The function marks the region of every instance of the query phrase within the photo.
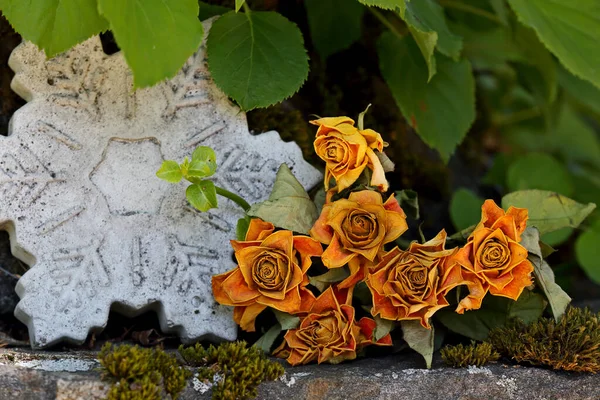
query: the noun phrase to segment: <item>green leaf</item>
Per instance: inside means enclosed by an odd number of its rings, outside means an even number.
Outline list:
[[[187,175],[194,177],[198,177],[203,178],[211,176],[215,173],[217,167],[216,160],[216,155],[212,148],[205,146],[200,146],[192,153],[192,159],[190,163],[187,171]]]
[[[505,153],[497,153],[492,166],[483,179],[482,182],[486,184],[499,185],[504,187],[506,183],[506,172],[509,165],[513,162],[516,157]]]
[[[182,172],[180,166],[176,161],[170,160],[165,160],[156,174],[159,178],[171,183],[178,183],[183,178]]]
[[[529,189],[537,189],[557,192],[566,196],[570,196],[573,192],[573,188],[568,171],[563,165],[551,156],[543,153],[529,153],[518,158],[510,165],[507,175],[507,183],[509,191],[515,191]]]
[[[580,235],[577,239],[575,245],[575,250],[578,263],[593,282],[600,284],[600,222],[596,222],[594,225]]]
[[[542,316],[545,306],[545,302],[543,296],[525,289],[517,301],[503,297],[499,297],[488,294],[484,299],[480,309],[469,311],[463,314],[458,314],[451,310],[446,308],[439,311],[435,314],[436,318],[445,326],[450,330],[454,332],[472,339],[483,341],[487,339],[490,330],[505,325],[510,318],[517,318],[528,324],[536,320]]]
[[[434,331],[433,326],[429,329],[424,328],[418,320],[404,320],[400,322],[403,333],[403,339],[406,341],[410,348],[422,355],[425,361],[427,369],[431,368],[434,349]]]
[[[314,286],[321,292],[325,291],[332,283],[340,282],[349,277],[350,273],[346,267],[339,268],[335,268],[331,269],[327,272],[321,275],[315,276],[309,276],[310,284]]]
[[[472,191],[464,188],[460,188],[453,193],[450,203],[450,208],[449,210],[451,219],[457,231],[461,231],[479,222],[481,215],[481,207],[485,201]]]
[[[255,342],[253,346],[260,348],[267,355],[271,353],[271,350],[275,341],[279,335],[282,329],[278,322],[273,326]]]
[[[232,10],[226,7],[206,3],[203,1],[199,1],[199,17],[198,15],[199,20],[203,21],[214,16],[221,15]]]
[[[235,100],[243,110],[248,111],[258,107],[265,107],[281,101],[295,93],[302,85],[308,75],[308,58],[304,47],[302,35],[297,26],[276,12],[236,13],[232,11],[223,15],[213,23],[207,41],[208,66],[215,83],[229,96]]]
[[[558,321],[563,314],[569,304],[571,299],[555,281],[554,273],[549,265],[543,260],[539,240],[539,233],[537,229],[527,227],[522,236],[521,244],[529,251],[529,259],[534,267],[534,273],[537,285],[542,289],[550,305],[554,318]]]
[[[57,0],[0,0],[0,10],[14,28],[24,39],[32,42],[45,51],[47,57],[52,57],[97,34],[108,29],[108,22],[98,14],[96,0],[65,1]]]
[[[509,3],[519,18],[521,22],[534,28],[540,39],[559,59],[568,69],[576,75],[591,82],[600,88],[600,71],[597,67],[600,63],[600,52],[597,51],[600,40],[600,3],[596,0],[509,0]]]
[[[151,86],[167,78],[174,77],[192,54],[197,51],[203,37],[203,28],[201,22],[197,19],[199,8],[197,0],[98,0],[98,8],[101,14],[110,21],[110,27],[125,58],[134,75],[134,84],[136,88]]]
[[[586,205],[578,203],[571,199],[554,192],[538,190],[525,190],[507,194],[502,199],[502,208],[507,209],[511,206],[522,208],[527,208],[529,212],[528,226],[533,226],[537,228],[541,234],[554,231],[566,227],[577,228],[582,221],[597,207],[593,202]]]
[[[299,326],[300,322],[300,318],[296,316],[273,309],[273,311],[278,322],[281,327],[281,330],[295,329]]]
[[[257,217],[272,223],[277,227],[305,234],[311,229],[318,216],[316,207],[301,184],[295,177],[287,165],[282,164],[278,170],[275,182],[269,200],[252,205],[247,214],[250,216]]]
[[[509,30],[501,27],[483,31],[475,30],[465,25],[452,25],[452,29],[463,37],[463,50],[462,55],[470,60],[476,66],[486,67],[495,66],[502,66],[504,63],[512,61],[522,61],[525,57],[513,39],[513,36]]]
[[[212,208],[217,208],[218,205],[216,191],[213,181],[204,180],[189,186],[186,191],[186,196],[191,205],[198,210],[205,212]]]
[[[326,1],[318,0],[304,0],[312,41],[320,55],[325,59],[330,55],[347,48],[361,37],[361,23],[364,11],[364,7],[359,2],[352,0],[330,0]]]
[[[235,0],[235,11],[237,12],[241,9],[245,2],[245,0]]]
[[[433,32],[437,33],[437,39],[436,48],[443,54],[456,60],[459,58],[462,47],[462,38],[451,32],[447,24],[443,8],[435,0],[420,0],[418,1],[407,1],[405,13],[400,7],[401,18],[406,21],[409,26],[421,32]]]
[[[359,2],[365,5],[369,6],[373,6],[389,10],[395,10],[404,7],[404,0],[359,0]]]
[[[600,89],[592,84],[588,81],[579,78],[570,73],[563,67],[559,65],[558,72],[558,80],[560,85],[577,103],[593,112],[600,117]]]
[[[378,41],[378,52],[381,71],[403,115],[424,141],[439,152],[443,160],[447,161],[457,146],[465,136],[475,118],[475,87],[470,65],[466,59],[456,62],[442,56],[438,60],[437,74],[427,83],[428,78],[426,66],[414,41],[407,37],[399,39],[390,33],[384,33]]]
[[[574,231],[571,227],[566,227],[555,231],[544,234],[541,238],[543,242],[550,246],[557,246],[563,243],[568,240]]]
[[[420,216],[419,211],[418,196],[417,192],[412,190],[406,189],[407,190],[396,191],[396,198],[399,204],[407,216],[413,219],[418,220]]]
[[[374,335],[374,341],[376,342],[391,332],[394,328],[395,324],[395,320],[389,320],[385,319],[375,316],[374,318],[376,325],[373,335]]]
[[[561,112],[558,123],[552,136],[552,141],[556,147],[556,151],[567,161],[588,164],[600,169],[600,140],[596,132],[581,119],[569,106],[564,106]]]
[[[242,218],[238,219],[236,227],[236,236],[237,240],[242,241],[244,241],[246,237],[247,232],[249,228],[249,225],[251,221],[250,217],[246,215]]]

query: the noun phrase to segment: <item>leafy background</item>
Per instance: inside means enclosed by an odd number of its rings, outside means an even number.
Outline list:
[[[311,146],[314,131],[306,122],[314,116],[356,115],[372,103],[365,125],[381,132],[390,145],[387,151],[397,167],[391,178],[392,190],[412,189],[418,192],[422,211],[421,228],[429,238],[443,227],[460,230],[478,221],[478,208],[485,197],[499,200],[508,192],[525,189],[544,189],[584,202],[600,203],[600,141],[597,128],[600,120],[600,3],[595,0],[257,0],[160,1],[86,0],[76,4],[49,0],[0,0],[0,9],[17,31],[52,56],[101,31],[106,52],[121,48],[134,73],[136,87],[145,87],[173,75],[199,44],[203,34],[199,20],[222,14],[214,23],[207,45],[209,67],[217,85],[247,112],[250,126],[255,133],[277,128],[286,139],[298,141],[308,159],[319,165]],[[566,228],[544,234],[543,241],[562,250],[549,257],[561,284],[576,297],[583,293],[600,298],[600,265],[599,260],[600,214],[597,210],[579,229]],[[0,29],[0,104],[2,129],[5,133],[9,116],[23,103],[8,89],[11,75],[5,61],[20,38],[4,20]],[[418,238],[418,231],[411,231],[412,238]]]

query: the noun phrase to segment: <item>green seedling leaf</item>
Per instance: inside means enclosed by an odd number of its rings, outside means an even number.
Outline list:
[[[521,243],[529,252],[529,259],[534,267],[534,273],[537,283],[541,288],[545,295],[550,305],[554,318],[558,321],[565,311],[571,300],[571,299],[555,281],[554,273],[549,265],[543,260],[539,240],[539,233],[537,229],[528,227],[522,235]]]
[[[304,0],[312,40],[317,50],[324,60],[330,55],[338,52],[347,48],[361,37],[361,23],[365,8],[359,2],[344,0],[330,0],[326,1],[318,0]]]
[[[278,170],[275,182],[269,200],[252,205],[247,214],[253,217],[257,217],[272,223],[278,227],[305,234],[311,229],[318,216],[316,207],[301,184],[295,177],[287,165],[282,164]]]
[[[242,218],[238,219],[236,227],[236,236],[237,240],[242,241],[244,241],[251,221],[250,217],[246,215]]]
[[[170,160],[164,160],[160,168],[156,173],[157,177],[171,183],[176,183],[180,182],[183,176],[180,166],[176,161]]]
[[[374,318],[376,325],[374,333],[373,332],[375,342],[379,341],[380,339],[384,337],[388,334],[393,330],[395,325],[395,321],[391,320],[384,319],[376,316]]]
[[[194,151],[192,155],[192,161],[198,160],[199,161],[203,161],[216,163],[216,155],[214,151],[211,147],[205,146],[198,146]]]
[[[551,191],[560,193],[566,196],[570,196],[574,190],[567,170],[564,165],[548,154],[540,153],[529,153],[518,158],[510,165],[507,175],[507,185],[510,192],[529,189],[537,189]]]
[[[437,73],[429,83],[426,66],[413,39],[409,37],[400,39],[390,33],[385,32],[380,38],[377,45],[381,72],[405,118],[427,144],[439,152],[443,160],[447,162],[457,146],[465,136],[475,118],[475,86],[470,64],[466,59],[456,62],[442,56],[438,60]],[[448,101],[448,93],[452,94],[452,101]]]
[[[340,268],[334,268],[330,270],[324,274],[316,276],[309,276],[310,284],[314,286],[321,292],[325,291],[332,283],[340,282],[347,278],[350,275],[348,270],[345,266]]]
[[[550,232],[566,227],[577,228],[581,223],[596,207],[595,203],[581,204],[569,198],[554,192],[539,190],[525,190],[506,194],[502,200],[502,208],[507,209],[511,206],[522,208],[527,208],[529,212],[528,226],[536,227],[541,235]]]
[[[407,216],[413,219],[418,220],[420,216],[419,212],[418,195],[415,191],[409,189],[405,189],[407,190],[396,191],[396,198],[399,204]]]
[[[199,21],[203,21],[214,16],[221,15],[232,10],[226,7],[210,4],[203,1],[198,1],[199,5]]]
[[[455,228],[459,231],[463,230],[477,224],[481,217],[481,208],[484,202],[484,200],[472,191],[464,188],[460,188],[454,192],[450,202],[450,216]]]
[[[400,7],[404,7],[404,0],[359,0],[359,2],[363,4],[368,6],[372,6],[384,9],[391,10],[396,10],[400,8]]]
[[[575,245],[575,250],[578,263],[593,282],[600,284],[600,222],[595,222],[597,223],[580,235],[577,239]]]
[[[255,342],[253,346],[260,348],[266,355],[270,354],[274,343],[282,330],[281,326],[277,323],[271,327],[268,331]]]
[[[213,23],[207,41],[208,66],[215,83],[245,111],[260,107],[265,107],[279,102],[295,93],[302,85],[308,75],[308,58],[304,47],[302,35],[297,26],[276,12],[236,13],[232,11],[223,15]]]
[[[503,297],[493,296],[489,294],[485,297],[481,308],[476,310],[468,311],[461,315],[456,313],[452,310],[447,308],[438,311],[435,315],[440,322],[450,330],[454,332],[472,339],[483,341],[487,339],[489,331],[497,327],[505,325],[508,320],[512,318],[517,318],[528,324],[536,320],[541,317],[546,305],[544,297],[525,289],[517,301]]]
[[[434,330],[433,326],[429,329],[424,328],[418,320],[408,320],[400,322],[403,333],[403,339],[408,343],[409,347],[419,353],[424,358],[427,368],[430,369],[431,367],[434,349]]]
[[[600,87],[600,71],[597,67],[600,63],[600,52],[596,51],[600,39],[600,3],[595,0],[509,0],[510,5],[522,23],[533,28],[541,40],[572,73]]]
[[[237,12],[241,9],[245,2],[245,0],[235,0],[235,11]]]
[[[190,56],[197,51],[203,37],[203,28],[201,23],[198,19],[199,8],[197,0],[98,0],[98,11],[110,21],[110,27],[124,56],[134,75],[134,86],[138,88],[151,86],[167,78],[175,76]]]
[[[216,160],[216,155],[214,151],[209,147],[205,146],[201,146],[196,149],[192,155],[192,159],[190,163],[188,168],[187,175],[192,177],[203,178],[211,176],[215,173],[217,167]]]
[[[281,330],[295,329],[299,326],[300,322],[300,318],[296,316],[273,309],[273,311],[278,322],[281,327]]]
[[[45,51],[47,57],[52,57],[97,34],[108,29],[108,22],[98,12],[96,0],[65,1],[57,0],[0,0],[0,10],[14,28],[24,39],[32,42]]]
[[[217,208],[218,204],[216,190],[213,182],[207,180],[203,180],[198,183],[195,183],[189,186],[186,191],[186,197],[193,207],[201,211],[205,212],[212,208]]]

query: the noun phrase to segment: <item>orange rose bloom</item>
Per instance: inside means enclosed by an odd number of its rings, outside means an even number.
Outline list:
[[[445,298],[449,290],[463,283],[460,266],[451,258],[459,249],[445,250],[446,233],[443,229],[435,238],[423,244],[413,242],[407,251],[403,251],[396,247],[384,255],[379,263],[367,276],[366,282],[372,293],[373,301],[372,315],[391,320],[420,320],[422,326],[429,329],[430,325],[429,320],[436,311],[450,304]]]
[[[462,314],[465,310],[480,309],[483,298],[488,291],[493,295],[506,297],[517,300],[524,288],[532,284],[531,275],[534,266],[528,261],[528,251],[520,244],[521,234],[525,230],[529,212],[525,209],[510,207],[506,213],[491,200],[486,200],[482,208],[482,216],[481,220],[469,238],[467,244],[461,248],[454,258],[463,268],[462,274],[469,288],[469,295],[460,301],[456,311]]]
[[[355,312],[353,307],[347,303],[351,298],[351,294],[344,295],[330,287],[316,299],[307,315],[301,319],[300,326],[296,329],[289,330],[285,335],[285,341],[274,353],[280,357],[286,357],[288,362],[292,365],[306,364],[316,360],[319,364],[323,362],[335,363],[356,358],[356,351],[362,347],[371,344],[392,345],[390,334],[380,339],[377,343],[373,343],[373,332],[375,328],[375,322],[368,318],[362,318],[357,324],[354,320]]]
[[[340,199],[334,202],[325,204],[319,217],[310,231],[311,236],[321,242],[328,245],[322,256],[323,264],[328,268],[338,268],[348,264],[352,275],[338,285],[342,288],[351,286],[363,279],[367,269],[383,249],[383,245],[395,240],[408,229],[406,221],[406,216],[392,194],[384,204],[380,193],[368,190],[357,192],[352,192],[348,199]]]
[[[309,282],[306,273],[311,264],[311,257],[322,255],[322,245],[308,236],[294,236],[292,232],[287,230],[275,232],[273,224],[257,219],[252,219],[246,236],[245,241],[231,241],[239,265],[231,271],[212,277],[213,294],[216,301],[222,305],[235,306],[234,319],[244,331],[255,331],[254,323],[257,316],[268,306],[287,313],[295,313],[302,309],[308,309],[315,296],[305,287]]]
[[[371,185],[377,187],[382,191],[387,191],[389,186],[385,177],[385,173],[382,165],[374,150],[383,151],[384,143],[380,134],[370,129],[360,130],[354,126],[354,121],[347,117],[333,117],[314,120],[309,123],[319,126],[313,146],[318,156],[326,162],[326,168],[324,181],[325,189],[328,190],[331,177],[335,178],[338,192],[352,185],[367,167],[372,170]]]

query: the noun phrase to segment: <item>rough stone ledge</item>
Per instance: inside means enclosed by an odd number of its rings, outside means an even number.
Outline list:
[[[262,384],[259,390],[259,399],[297,399],[320,400],[353,399],[436,400],[449,399],[472,400],[502,399],[519,400],[559,400],[600,399],[600,378],[594,375],[557,372],[543,369],[496,364],[481,368],[455,369],[443,368],[440,360],[435,360],[433,370],[420,369],[421,365],[419,358],[404,355],[366,359],[339,365],[316,365],[288,368],[281,380]],[[94,352],[46,352],[15,349],[0,349],[0,400],[89,400],[102,399],[109,387],[108,383],[101,381]],[[192,380],[180,398],[184,400],[210,399],[210,392]]]

